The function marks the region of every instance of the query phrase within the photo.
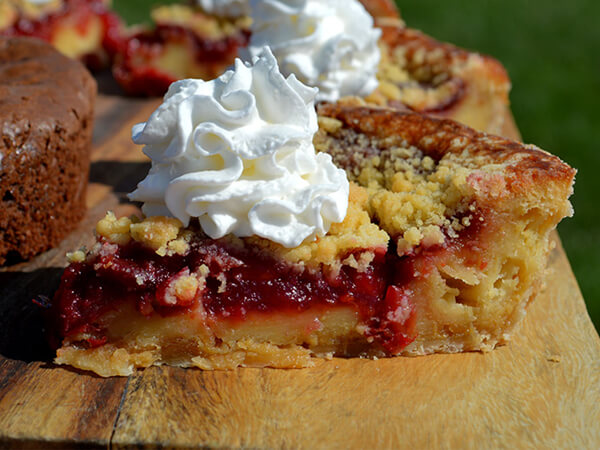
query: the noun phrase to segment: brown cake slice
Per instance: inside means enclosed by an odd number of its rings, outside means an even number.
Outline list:
[[[47,43],[31,38],[0,38],[0,129],[2,136],[0,145],[0,265],[8,259],[15,261],[29,258],[58,244],[66,234],[74,228],[85,213],[86,190],[88,179],[96,83],[82,64],[61,54]]]
[[[88,252],[73,252],[50,310],[54,333],[60,343],[55,362],[89,370],[104,376],[129,374],[137,367],[163,364],[221,370],[240,366],[292,368],[313,365],[313,357],[421,355],[437,352],[486,351],[506,342],[524,318],[526,307],[541,288],[550,244],[549,235],[559,221],[573,212],[569,202],[575,171],[559,159],[535,147],[476,132],[453,121],[432,118],[416,113],[373,108],[357,100],[319,107],[320,129],[314,139],[316,149],[330,153],[352,180],[348,215],[322,238],[288,249],[259,237],[210,239],[194,223],[185,229],[178,220],[158,216],[144,219],[116,218],[111,213],[97,224],[97,244]]]
[[[493,58],[465,50],[452,45],[439,42],[419,31],[405,27],[399,20],[379,19],[375,24],[383,30],[380,45],[382,56],[377,76],[380,84],[378,88],[367,100],[378,105],[396,107],[407,107],[415,111],[458,121],[479,130],[500,135],[508,111],[509,101],[510,81],[504,67]]]

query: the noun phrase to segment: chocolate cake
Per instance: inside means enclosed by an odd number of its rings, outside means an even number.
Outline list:
[[[64,56],[43,41],[27,38],[0,38],[0,127],[2,137],[0,143],[0,265],[8,259],[27,259],[59,243],[62,238],[76,226],[85,213],[85,196],[89,170],[89,149],[91,142],[93,123],[93,109],[96,92],[95,81],[81,63]]]

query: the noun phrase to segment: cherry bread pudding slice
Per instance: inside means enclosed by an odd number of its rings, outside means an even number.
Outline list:
[[[387,17],[372,18],[357,1],[340,2],[335,0],[324,2],[309,0],[292,4],[285,0],[256,1],[250,41],[245,51],[253,57],[265,44],[271,47],[284,74],[293,73],[305,84],[319,88],[318,101],[334,102],[346,96],[359,96],[376,105],[416,111],[453,119],[482,131],[498,134],[502,133],[505,117],[509,116],[508,101],[510,82],[502,65],[494,59],[438,42],[417,31],[407,28],[399,18]]]
[[[381,19],[375,23],[383,31],[379,44],[381,51],[381,59],[377,73],[379,84],[378,89],[366,99],[370,102],[381,106],[400,107],[407,107],[415,111],[455,120],[468,125],[478,130],[500,135],[509,110],[510,81],[503,65],[491,57],[468,51],[449,44],[439,42],[417,30],[407,28],[399,20]]]
[[[219,75],[234,62],[239,50],[247,45],[250,37],[249,1],[226,2],[222,7],[215,2],[200,2],[198,6],[187,4],[176,4],[157,7],[152,12],[153,28],[144,28],[134,27],[125,35],[119,47],[113,68],[114,77],[128,94],[135,95],[159,96],[165,93],[172,82],[181,79],[189,78],[212,79]],[[392,0],[362,0],[361,2],[374,17],[398,17],[398,12]]]
[[[343,222],[332,225],[327,235],[291,248],[257,236],[210,239],[193,220],[187,228],[176,219],[158,216],[141,219],[106,216],[97,226],[97,243],[89,253],[74,252],[53,301],[52,312],[55,334],[63,341],[55,362],[93,371],[101,375],[127,375],[136,367],[165,364],[216,370],[240,366],[293,368],[313,365],[313,357],[419,355],[437,352],[486,351],[506,342],[522,321],[527,305],[541,288],[550,245],[549,234],[562,218],[571,214],[570,197],[575,170],[539,148],[480,133],[451,121],[427,117],[417,113],[367,107],[361,100],[319,106],[319,130],[313,139],[316,150],[330,154],[351,180],[348,212]]]
[[[0,35],[9,36],[24,36],[35,37],[49,42],[65,55],[74,58],[81,59],[94,70],[107,66],[121,30],[121,22],[117,15],[110,10],[110,0],[54,0],[40,1],[18,0],[0,0]]]
[[[250,20],[247,16],[237,17],[220,17],[209,14],[197,7],[183,4],[156,7],[152,12],[152,18],[155,25],[151,28],[132,28],[122,39],[113,64],[113,75],[122,88],[129,94],[134,95],[159,96],[164,94],[172,82],[186,78],[214,79],[233,63],[239,48],[246,45],[250,34],[249,30]]]

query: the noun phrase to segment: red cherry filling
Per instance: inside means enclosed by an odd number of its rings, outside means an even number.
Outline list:
[[[365,325],[365,335],[391,353],[397,353],[416,338],[417,314],[412,287],[421,278],[429,276],[435,268],[443,266],[448,255],[459,256],[468,266],[483,267],[486,263],[478,243],[478,237],[488,225],[489,215],[474,215],[473,224],[453,238],[447,237],[445,243],[426,248],[418,247],[408,254],[399,257],[394,244],[387,249],[364,249],[353,252],[356,259],[363,251],[373,251],[375,257],[363,271],[346,265],[335,271],[322,266],[316,270],[282,261],[256,249],[234,247],[222,241],[203,239],[192,243],[187,253],[161,256],[136,241],[122,246],[105,241],[100,242],[100,247],[85,263],[73,263],[65,270],[51,309],[54,330],[63,338],[84,333],[94,337],[84,338],[89,346],[104,344],[99,318],[124,302],[134,302],[140,314],[147,316],[156,313],[164,316],[188,313],[200,303],[206,312],[216,319],[225,318],[231,323],[242,322],[251,314],[287,313],[294,314],[314,308],[325,309],[348,305],[358,312],[360,322]]]
[[[66,270],[54,298],[52,310],[56,328],[62,337],[83,333],[96,334],[100,317],[123,302],[135,302],[140,313],[146,315],[156,312],[161,315],[184,314],[201,301],[208,314],[242,322],[249,313],[287,312],[292,313],[304,311],[317,306],[332,307],[343,305],[354,306],[364,322],[376,316],[378,329],[373,328],[372,336],[383,345],[394,349],[399,345],[405,345],[415,337],[410,323],[414,313],[408,297],[399,295],[400,290],[388,288],[388,274],[385,250],[376,250],[373,262],[363,272],[345,265],[336,273],[302,268],[251,250],[233,248],[217,241],[206,240],[195,243],[186,255],[161,256],[137,243],[120,246],[105,242],[92,259],[84,263],[73,263]],[[204,284],[192,295],[175,293],[177,281],[196,272],[207,273]],[[399,339],[394,333],[385,330],[395,331],[398,326],[403,327],[404,337]],[[390,326],[390,322],[398,322],[397,326]],[[93,347],[95,342],[86,342]],[[399,323],[398,314],[402,315]]]

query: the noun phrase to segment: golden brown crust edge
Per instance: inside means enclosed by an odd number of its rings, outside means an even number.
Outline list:
[[[440,42],[418,30],[404,27],[403,22],[386,19],[378,19],[376,23],[382,30],[382,41],[392,49],[401,46],[405,47],[408,54],[408,60],[415,65],[422,61],[413,61],[417,52],[429,53],[439,66],[438,69],[455,70],[459,64],[466,64],[469,59],[476,55],[484,61],[488,81],[496,85],[507,97],[510,86],[510,80],[506,71],[502,64],[493,57],[461,48],[452,44]],[[423,56],[422,62],[428,61],[427,56]],[[422,56],[416,56],[420,60]]]
[[[436,118],[408,111],[401,111],[365,106],[357,106],[360,100],[350,99],[336,103],[326,103],[319,105],[318,111],[319,115],[337,119],[358,132],[383,139],[394,139],[402,142],[406,146],[416,147],[435,160],[439,160],[448,153],[474,158],[473,163],[482,162],[503,165],[508,175],[505,189],[511,194],[527,194],[533,189],[543,189],[550,184],[564,193],[566,198],[570,195],[576,171],[557,157],[533,145],[528,145],[497,136],[480,132],[452,120]]]

